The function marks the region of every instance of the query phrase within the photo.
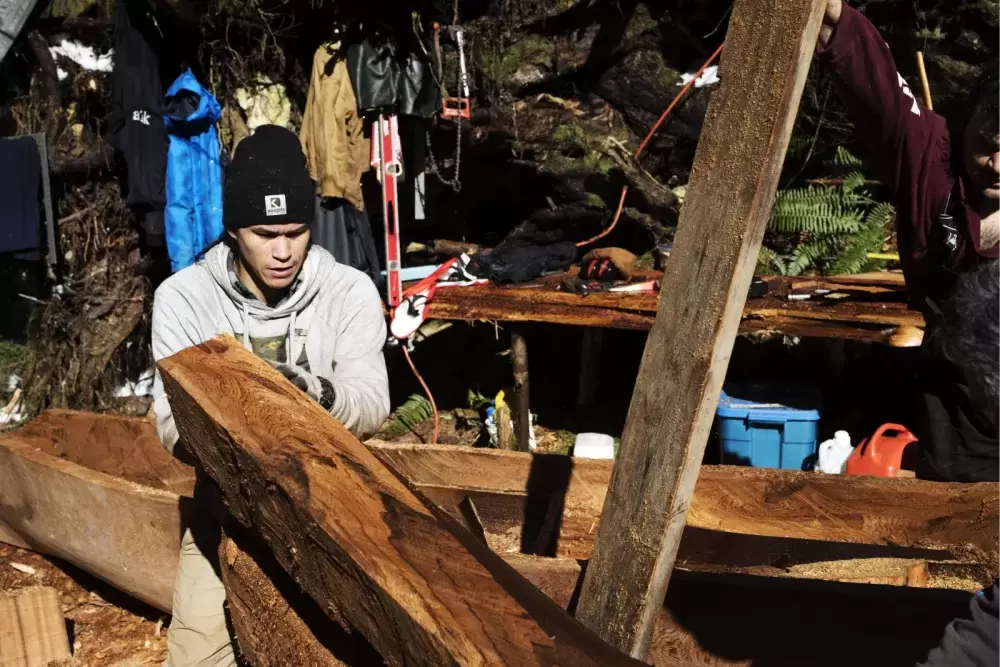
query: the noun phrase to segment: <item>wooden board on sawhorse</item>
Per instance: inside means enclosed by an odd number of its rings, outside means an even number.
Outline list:
[[[646,657],[654,622],[661,609],[769,214],[827,0],[737,0],[733,7],[720,68],[721,86],[713,92],[700,138],[671,257],[666,267],[656,318],[648,336],[594,550],[585,576],[576,617],[613,645],[639,659]]]

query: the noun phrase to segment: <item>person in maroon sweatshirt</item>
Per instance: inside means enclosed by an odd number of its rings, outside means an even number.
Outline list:
[[[853,121],[865,156],[891,190],[897,212],[897,241],[912,308],[922,311],[927,322],[918,371],[918,401],[910,428],[919,439],[918,477],[950,481],[996,481],[1000,475],[1000,446],[998,440],[997,368],[1000,361],[997,257],[1000,253],[1000,145],[997,73],[986,74],[971,95],[968,120],[960,137],[951,137],[945,119],[919,105],[906,81],[898,73],[889,48],[874,26],[859,12],[839,0],[830,0],[817,47],[818,59],[832,75],[839,94]]]
[[[897,213],[897,240],[912,307],[922,310],[927,321],[919,371],[920,402],[912,429],[919,439],[921,458],[917,473],[924,478],[964,481],[997,480],[1000,469],[997,434],[1000,354],[1000,264],[997,260],[1000,236],[1000,154],[997,74],[987,75],[972,96],[969,119],[960,139],[952,140],[943,118],[919,106],[906,82],[898,73],[887,45],[868,20],[840,0],[829,0],[818,46],[818,56],[832,74],[842,99],[852,116],[862,145],[893,192]],[[1000,579],[971,599],[968,615],[952,621],[920,667],[995,667],[1000,661],[1000,583]]]

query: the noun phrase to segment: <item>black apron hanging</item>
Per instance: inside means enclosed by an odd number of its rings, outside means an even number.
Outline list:
[[[400,55],[396,45],[388,31],[376,28],[368,33],[363,40],[346,46],[346,53],[348,68],[360,112],[366,114],[385,112],[429,118],[441,109],[441,93],[432,75],[429,63],[414,53]]]
[[[370,277],[376,285],[380,284],[381,276],[375,243],[369,221],[365,213],[357,209],[346,200],[338,198],[323,198],[317,195],[316,204],[316,214],[312,229],[311,241],[330,252],[338,262],[352,267],[361,271]]]

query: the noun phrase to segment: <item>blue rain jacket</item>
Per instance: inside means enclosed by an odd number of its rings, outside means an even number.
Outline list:
[[[201,85],[191,71],[187,70],[177,78],[167,91],[163,115],[169,138],[166,180],[165,238],[173,272],[178,271],[193,263],[198,255],[223,233],[222,175],[220,160],[220,148],[215,125],[221,115],[221,108],[215,97]]]

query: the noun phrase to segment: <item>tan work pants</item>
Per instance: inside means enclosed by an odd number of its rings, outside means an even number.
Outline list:
[[[195,542],[192,532],[189,527],[184,533],[182,540],[173,600],[173,614],[168,635],[168,656],[165,667],[234,667],[236,662],[224,611],[225,590],[209,559],[204,555]]]

